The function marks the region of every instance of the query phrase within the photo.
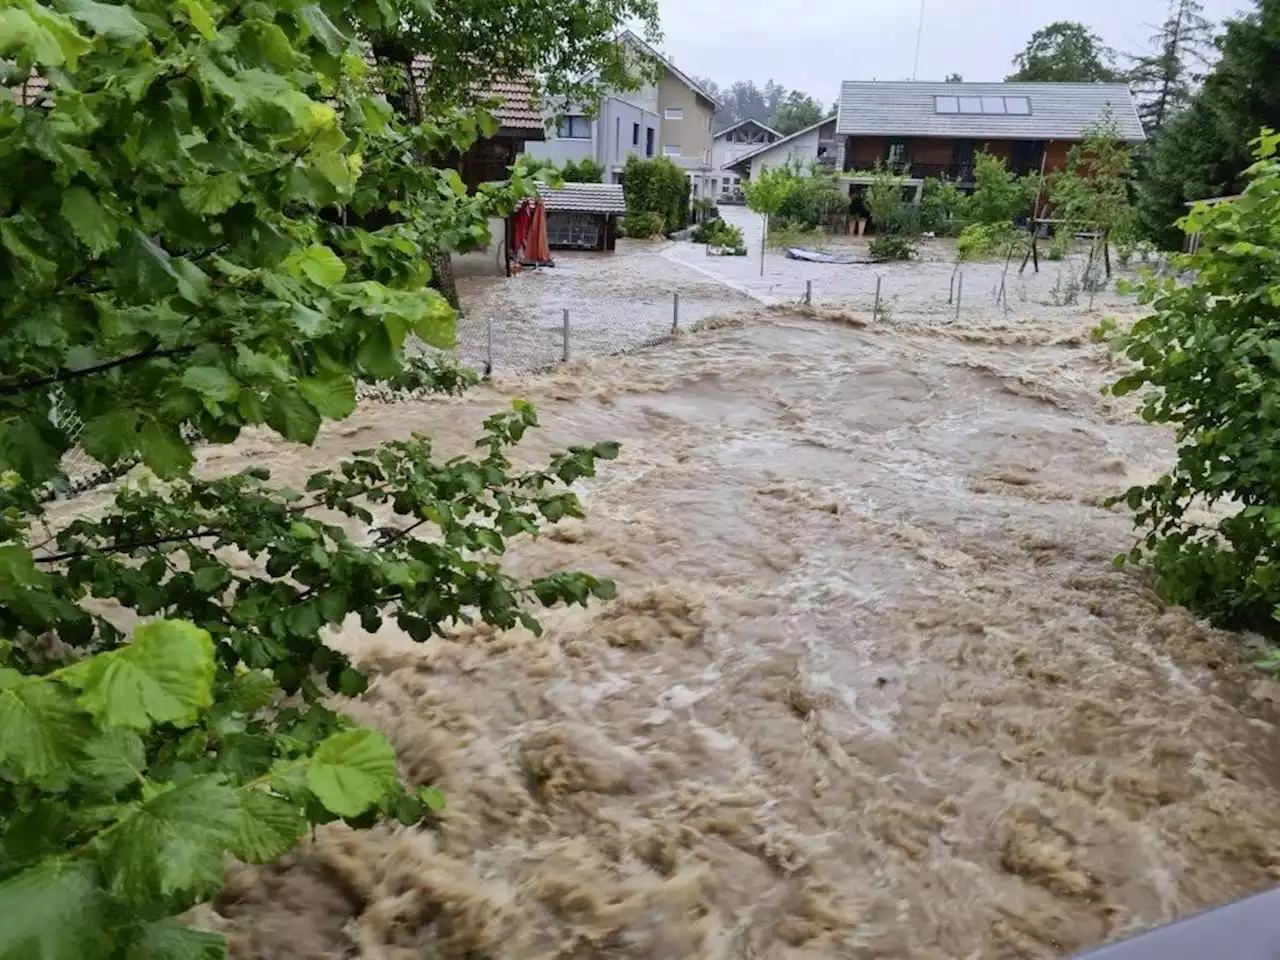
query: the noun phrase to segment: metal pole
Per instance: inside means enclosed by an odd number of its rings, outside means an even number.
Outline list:
[[[769,218],[768,214],[762,214],[763,222],[763,228],[760,259],[760,276],[764,276],[765,249],[767,241],[767,237],[769,226]]]
[[[949,291],[948,304],[954,303],[956,277],[957,271],[954,269],[950,279],[950,287]]]
[[[493,318],[489,317],[487,325],[487,361],[485,371],[485,377],[491,377],[493,372]]]
[[[806,281],[805,304],[808,305],[812,305],[812,283],[811,279]]]
[[[873,321],[878,319],[881,297],[882,277],[877,274],[876,283],[875,301],[873,309]]]
[[[961,308],[963,291],[963,272],[959,272],[958,279],[956,301],[956,309],[955,320],[959,320]]]
[[[563,361],[568,362],[570,358],[570,311],[564,308],[563,313]]]
[[[673,293],[673,320],[672,329],[673,333],[677,332],[679,328],[679,314],[680,296],[678,292]]]

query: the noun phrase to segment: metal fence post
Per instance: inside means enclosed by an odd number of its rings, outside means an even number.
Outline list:
[[[875,300],[873,310],[873,322],[878,319],[881,299],[882,277],[877,274],[876,284]]]
[[[680,296],[678,292],[673,294],[673,316],[672,331],[673,333],[678,332],[679,326],[679,316]]]
[[[487,324],[487,359],[485,373],[485,377],[491,377],[493,373],[493,318],[489,317]]]
[[[956,307],[955,320],[958,321],[960,316],[963,292],[963,272],[959,272],[956,297]]]
[[[812,280],[806,280],[805,304],[812,306]]]
[[[568,362],[570,358],[570,311],[564,308],[563,313],[563,361]]]

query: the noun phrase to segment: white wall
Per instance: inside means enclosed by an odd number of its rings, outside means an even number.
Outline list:
[[[803,169],[817,158],[820,131],[819,127],[788,141],[777,144],[750,160],[752,180],[756,178],[765,166],[774,167],[790,163],[799,163]]]

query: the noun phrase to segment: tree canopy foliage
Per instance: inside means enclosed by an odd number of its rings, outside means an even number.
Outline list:
[[[697,82],[721,103],[721,109],[715,114],[713,129],[718,132],[745,120],[754,120],[788,135],[813,124],[833,112],[825,109],[819,100],[798,90],[790,91],[770,78],[761,89],[753,80],[737,81],[723,87],[709,78],[695,78]]]
[[[432,65],[419,94],[427,114],[476,104],[495,80],[528,79],[542,95],[571,102],[593,101],[601,88],[631,90],[638,82],[634,56],[617,39],[619,25],[631,23],[653,44],[661,39],[657,0],[538,0],[537,4],[489,5],[470,0],[379,0],[392,14],[367,31],[380,60],[394,63],[419,54],[430,56]]]
[[[1110,388],[1117,396],[1141,391],[1142,418],[1177,427],[1177,462],[1172,472],[1153,483],[1132,488],[1120,499],[1133,509],[1142,538],[1131,553],[1117,562],[1148,560],[1154,566],[1160,595],[1229,625],[1280,636],[1280,453],[1276,443],[1280,422],[1280,136],[1267,130],[1255,144],[1258,161],[1248,169],[1243,197],[1233,203],[1197,206],[1181,223],[1182,229],[1203,236],[1198,252],[1180,259],[1190,283],[1150,277],[1138,287],[1139,297],[1153,312],[1119,337],[1116,345],[1137,368]],[[1211,519],[1202,508],[1208,507],[1222,519]],[[1280,658],[1271,657],[1270,666],[1280,669]]]
[[[1133,65],[1127,73],[1128,82],[1139,101],[1138,111],[1148,135],[1155,136],[1169,119],[1189,104],[1197,78],[1197,70],[1207,66],[1213,45],[1213,26],[1203,15],[1203,5],[1196,0],[1171,0],[1169,15],[1151,39],[1152,52],[1132,57]]]
[[[1249,145],[1262,126],[1280,127],[1280,74],[1274,67],[1280,63],[1280,0],[1258,0],[1257,8],[1248,15],[1228,22],[1218,44],[1221,55],[1186,108],[1165,122],[1148,161],[1138,200],[1142,233],[1164,246],[1177,246],[1181,236],[1174,223],[1185,213],[1185,202],[1237,193],[1245,185],[1241,173],[1253,162]]]
[[[1133,175],[1132,151],[1120,138],[1120,128],[1113,112],[1108,108],[1096,122],[1086,129],[1084,140],[1069,152],[1066,168],[1053,176],[1049,189],[1055,218],[1062,221],[1058,229],[1070,233],[1086,230],[1101,230],[1103,242],[1126,243],[1133,237],[1136,216],[1131,199]]]
[[[509,452],[538,421],[525,402],[488,418],[474,454],[440,461],[428,437],[403,438],[314,473],[301,490],[275,485],[261,466],[228,476],[194,474],[194,442],[227,443],[252,426],[301,444],[355,411],[357,384],[456,391],[473,379],[425,349],[453,344],[454,311],[431,289],[428,256],[485,243],[487,217],[507,212],[534,187],[525,169],[469,197],[456,172],[431,160],[463,151],[497,125],[487,112],[423,102],[406,118],[378,90],[389,78],[369,71],[359,38],[402,29],[411,14],[390,4],[136,0],[130,4],[17,0],[0,7],[0,51],[11,83],[37,72],[49,85],[30,105],[0,100],[0,956],[66,960],[213,958],[226,953],[220,937],[183,927],[171,919],[218,890],[225,855],[256,863],[278,858],[313,824],[340,818],[361,827],[388,816],[413,824],[444,801],[432,784],[400,785],[390,743],[336,711],[336,698],[362,693],[367,678],[324,638],[350,620],[373,632],[388,622],[421,641],[464,619],[539,629],[530,607],[611,596],[611,583],[564,572],[519,582],[500,567],[507,541],[582,510],[569,486],[618,452],[610,442],[558,452],[541,465],[516,468]],[[43,506],[73,443],[106,465],[145,464],[91,518],[53,520]],[[486,17],[513,46],[545,39],[546,4],[525,12],[443,2],[417,14],[458,16],[459,47],[435,51],[438,83],[460,83],[467,37]],[[584,58],[617,24],[566,16],[558,25]],[[530,66],[561,64],[545,51]]]
[[[1035,31],[1024,50],[1014,58],[1013,63],[1018,69],[1006,78],[1009,82],[1088,82],[1115,81],[1121,78],[1115,67],[1115,54],[1102,41],[1098,35],[1083,24],[1075,21],[1057,21]]]
[[[814,98],[799,91],[790,91],[778,108],[774,128],[785,137],[818,123],[827,115],[821,103]]]

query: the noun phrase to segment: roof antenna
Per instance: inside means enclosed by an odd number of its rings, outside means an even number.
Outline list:
[[[920,14],[912,78],[913,83],[917,78],[922,38],[925,19],[925,8],[926,0],[921,0]]]

